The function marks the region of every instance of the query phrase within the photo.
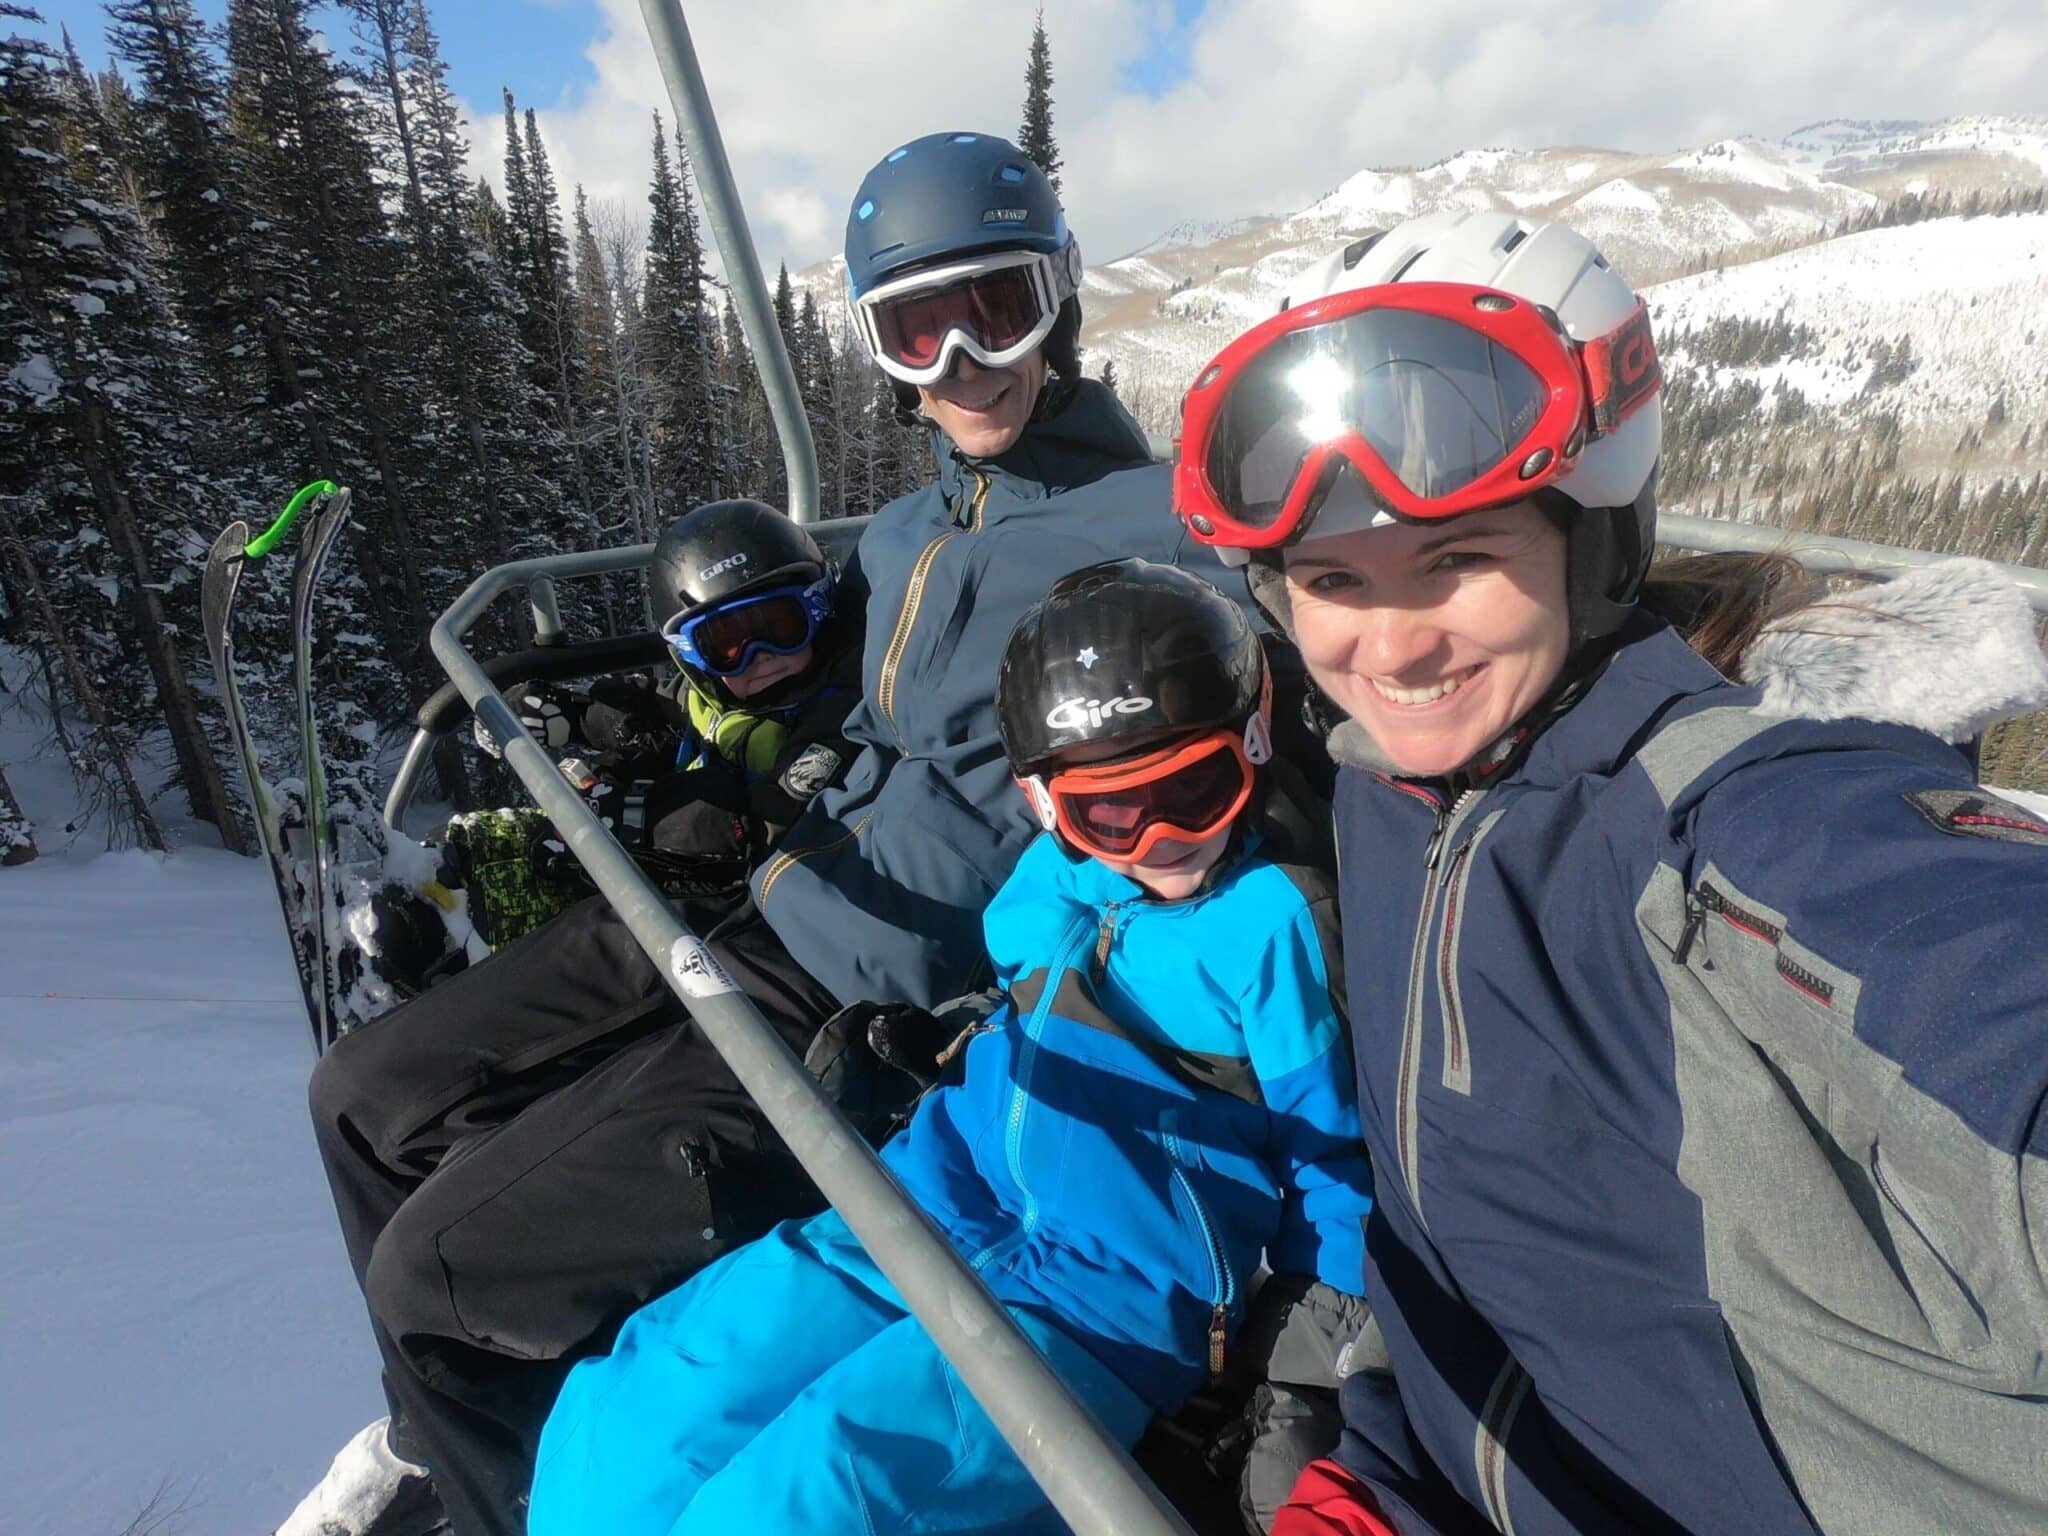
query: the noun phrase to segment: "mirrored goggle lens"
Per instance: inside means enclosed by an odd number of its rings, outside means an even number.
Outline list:
[[[973,337],[983,349],[992,353],[1009,349],[1026,340],[1045,314],[1030,268],[1019,266],[974,276],[940,288],[912,292],[879,302],[874,316],[884,354],[909,367],[925,368],[937,361],[947,332],[958,329]]]
[[[809,614],[799,595],[788,594],[714,610],[683,627],[706,665],[720,671],[740,671],[749,646],[762,646],[782,653],[798,650],[811,639],[812,627]]]
[[[1251,362],[1230,385],[1213,427],[1204,466],[1210,484],[1230,514],[1249,527],[1268,528],[1278,519],[1312,447],[1351,434],[1361,436],[1411,492],[1423,499],[1452,495],[1513,456],[1542,415],[1548,392],[1542,378],[1524,360],[1479,333],[1448,319],[1404,310],[1379,308],[1284,335]]]
[[[1056,778],[1049,787],[1075,833],[1096,850],[1120,857],[1134,851],[1148,828],[1159,824],[1197,839],[1211,835],[1230,816],[1249,785],[1245,764],[1224,741],[1215,750],[1155,779],[1096,791]]]

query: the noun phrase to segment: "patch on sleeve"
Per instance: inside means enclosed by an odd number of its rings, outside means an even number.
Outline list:
[[[2021,806],[1981,790],[1933,790],[1907,793],[1904,797],[1933,827],[1947,834],[2048,847],[2048,819]]]
[[[780,786],[793,798],[807,800],[831,783],[842,762],[841,754],[823,743],[814,743],[803,751],[787,768],[779,779]]]

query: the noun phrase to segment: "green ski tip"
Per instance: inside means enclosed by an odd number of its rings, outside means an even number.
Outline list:
[[[245,558],[257,559],[267,555],[285,535],[307,505],[317,498],[336,494],[339,488],[334,482],[322,479],[309,483],[298,490],[283,511],[271,525],[244,548]]]

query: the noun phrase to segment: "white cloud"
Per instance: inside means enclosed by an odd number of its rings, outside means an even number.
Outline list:
[[[2038,81],[2048,70],[2048,11],[2035,0],[1799,0],[1517,0],[1443,0],[1405,7],[1348,0],[1209,0],[1191,38],[1189,75],[1155,100],[1126,89],[1123,78],[1171,16],[1160,0],[1049,0],[1056,108],[1069,212],[1092,258],[1107,258],[1179,220],[1292,210],[1366,165],[1425,163],[1472,145],[1594,144],[1625,149],[1673,148],[1742,133],[1779,134],[1819,117],[1908,117],[2039,110]],[[836,249],[845,207],[862,172],[891,145],[953,126],[1013,133],[1021,106],[1024,56],[1036,0],[904,0],[854,7],[837,0],[691,0],[688,19],[764,263],[808,264]],[[587,50],[597,83],[571,101],[534,102],[563,188],[582,180],[592,198],[644,209],[650,111],[671,116],[634,0],[600,0],[603,28]],[[473,148],[495,176],[502,145],[494,104],[479,104]]]

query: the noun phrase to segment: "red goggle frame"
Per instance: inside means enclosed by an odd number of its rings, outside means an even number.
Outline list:
[[[1589,441],[1616,429],[1654,396],[1662,379],[1644,303],[1610,334],[1581,344],[1565,336],[1552,313],[1513,295],[1462,283],[1412,283],[1355,289],[1288,310],[1243,334],[1216,356],[1185,396],[1175,484],[1175,510],[1202,543],[1252,549],[1284,546],[1303,533],[1342,467],[1349,464],[1394,514],[1426,521],[1519,500],[1568,473]]]
[[[1257,713],[1246,729],[1221,728],[1141,756],[1101,765],[1087,765],[1019,780],[1042,824],[1084,854],[1121,863],[1141,863],[1166,838],[1199,844],[1225,829],[1245,810],[1255,782],[1255,765],[1271,756],[1263,716]]]

